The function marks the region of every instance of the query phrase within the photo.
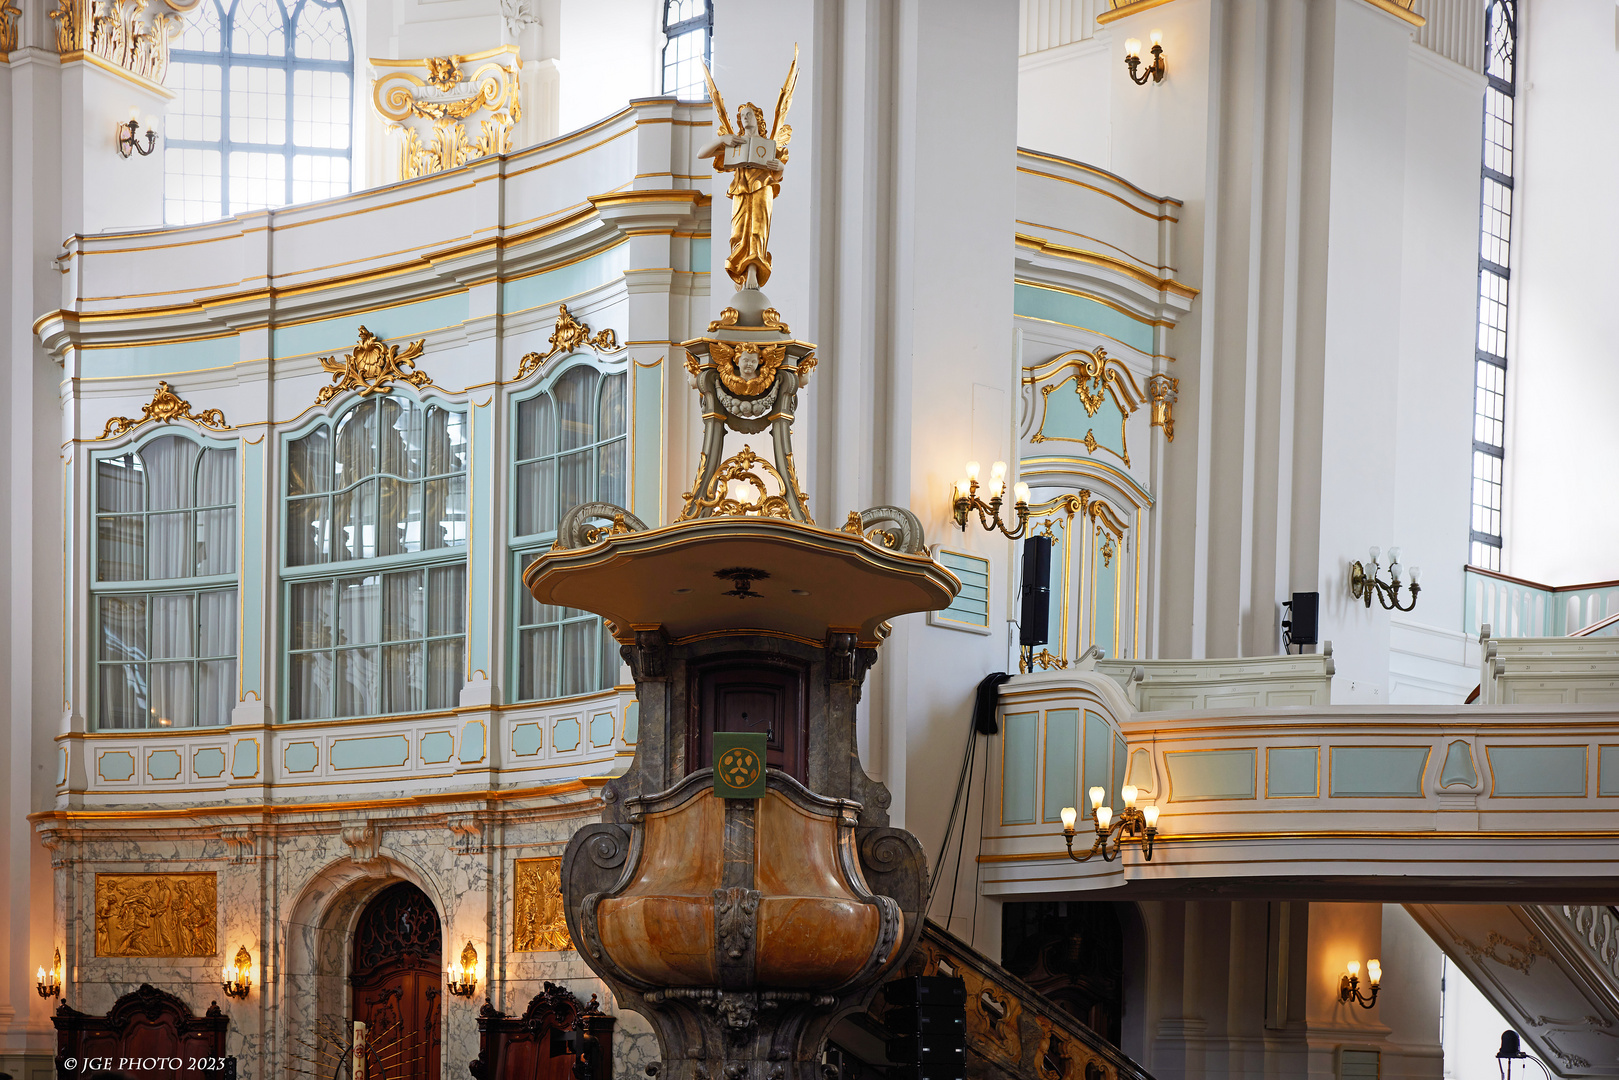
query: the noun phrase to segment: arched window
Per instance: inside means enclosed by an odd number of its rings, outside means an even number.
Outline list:
[[[402,397],[365,400],[287,444],[286,527],[287,718],[293,720],[385,715],[456,707],[464,677],[468,516],[467,473],[469,447],[466,414]]]
[[[162,728],[228,724],[237,696],[237,469],[235,448],[202,445],[180,435],[164,435],[95,462],[94,493],[97,523],[94,560],[97,572],[92,586],[96,644],[96,726],[103,729]]]
[[[711,62],[712,9],[709,0],[665,0],[663,24],[666,41],[663,52],[662,93],[689,100],[707,97],[701,64]]]
[[[548,390],[517,403],[514,536],[517,590],[516,644],[519,700],[537,700],[569,696],[610,688],[618,670],[617,646],[596,615],[580,610],[537,603],[521,583],[522,570],[553,542],[561,515],[581,502],[604,501],[624,506],[627,498],[626,379],[623,373],[604,375],[586,364],[567,369]]]
[[[340,0],[201,0],[171,52],[168,85],[176,94],[167,114],[165,133],[165,221],[182,224],[344,194],[350,190],[353,55],[347,18]]]

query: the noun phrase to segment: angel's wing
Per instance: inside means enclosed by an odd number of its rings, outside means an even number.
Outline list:
[[[703,70],[710,100],[716,112],[719,134],[724,135],[734,134],[734,130],[727,116],[725,105],[718,89],[706,64],[702,63]]]
[[[785,81],[777,100],[770,136],[779,149],[785,149],[791,137],[791,127],[784,122],[791,105],[798,75],[798,47],[795,42],[794,57]]]

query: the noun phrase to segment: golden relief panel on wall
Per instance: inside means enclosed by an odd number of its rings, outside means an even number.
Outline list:
[[[96,955],[100,957],[208,957],[217,954],[217,896],[216,875],[210,871],[201,873],[151,874],[99,873],[94,876]]]
[[[480,157],[511,152],[513,125],[522,118],[519,98],[521,62],[516,45],[508,45],[474,54],[403,60],[372,59],[373,66],[384,71],[374,81],[373,98],[376,109],[402,137],[397,179],[410,179],[458,167]],[[475,123],[478,135],[468,134]]]
[[[517,860],[515,870],[513,950],[519,952],[540,952],[570,950],[574,947],[565,922],[563,903],[560,887],[561,857],[542,858]]]

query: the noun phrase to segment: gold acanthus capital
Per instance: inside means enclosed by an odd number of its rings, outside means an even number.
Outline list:
[[[1148,382],[1148,389],[1151,401],[1151,426],[1163,428],[1167,442],[1172,442],[1174,430],[1173,417],[1173,406],[1178,399],[1178,379],[1161,373],[1150,376]]]
[[[507,153],[513,149],[512,132],[521,115],[520,92],[521,61],[516,45],[508,45],[479,53],[403,60],[372,59],[371,64],[382,71],[373,84],[373,99],[376,109],[402,136],[399,179],[410,179],[458,167],[483,156]],[[468,124],[476,122],[477,136],[468,133]]]

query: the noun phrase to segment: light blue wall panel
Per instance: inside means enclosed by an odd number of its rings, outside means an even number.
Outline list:
[[[1048,710],[1045,714],[1045,737],[1043,761],[1043,821],[1059,821],[1061,808],[1080,806],[1077,788],[1079,765],[1079,711],[1074,709]]]
[[[712,245],[711,238],[705,237],[691,239],[691,257],[689,269],[694,272],[701,273],[710,273],[712,265]]]
[[[259,771],[259,744],[257,739],[249,738],[237,739],[233,749],[231,774],[234,779],[250,779],[256,777]]]
[[[1312,797],[1319,795],[1319,747],[1281,747],[1267,749],[1266,797]]]
[[[662,491],[663,401],[663,377],[668,364],[667,360],[652,366],[632,365],[635,428],[632,441],[634,489],[630,509],[645,522],[654,528],[663,523],[660,511]]]
[[[535,756],[541,748],[544,736],[538,723],[525,723],[517,725],[512,729],[511,740],[511,749],[513,756],[522,757]]]
[[[168,749],[149,752],[146,761],[146,770],[148,779],[156,781],[171,781],[179,776],[182,766],[181,756],[178,750]]]
[[[987,627],[989,620],[989,577],[990,565],[987,559],[941,550],[938,556],[939,561],[962,581],[962,589],[948,607],[934,615],[936,621],[956,622],[979,627]]]
[[[563,267],[506,282],[502,286],[503,309],[510,314],[558,302],[600,286],[621,276],[628,270],[629,244],[625,241],[606,251]]]
[[[1599,748],[1599,796],[1619,796],[1619,745],[1604,745]]]
[[[1061,384],[1048,395],[1043,395],[1044,412],[1039,431],[1043,441],[1062,440],[1083,444],[1087,435],[1091,435],[1101,448],[1105,448],[1122,460],[1126,452],[1124,433],[1125,415],[1111,395],[1104,390],[1102,402],[1094,416],[1088,413],[1073,381]],[[1069,448],[1069,452],[1080,453],[1082,448]]]
[[[486,404],[473,406],[468,412],[471,429],[470,498],[467,576],[467,598],[466,677],[470,680],[479,672],[487,679],[493,670],[491,650],[493,610],[493,560],[498,547],[496,486],[495,480],[502,463],[495,442],[495,417],[492,397]]]
[[[1038,714],[1033,712],[1006,715],[1003,719],[1003,773],[1002,824],[1035,824],[1037,778],[1036,765]]]
[[[310,740],[287,744],[283,750],[283,767],[285,772],[290,774],[311,773],[318,767],[319,751],[318,745]]]
[[[87,379],[133,376],[156,376],[214,369],[233,365],[240,360],[240,343],[235,335],[158,345],[137,345],[80,350],[78,363],[80,376]],[[196,397],[189,397],[194,407],[199,410],[212,406]],[[183,397],[188,397],[184,386],[173,388]]]
[[[1090,330],[1113,338],[1150,355],[1153,351],[1153,329],[1150,324],[1137,320],[1098,301],[1072,294],[1020,283],[1014,286],[1014,313],[1019,316],[1057,322]]]
[[[1110,660],[1120,658],[1118,624],[1120,573],[1123,546],[1104,530],[1093,527],[1091,531],[1091,563],[1094,574],[1092,589],[1092,632],[1090,640],[1083,644],[1100,646]],[[1112,543],[1112,551],[1104,563],[1104,543]]]
[[[1102,716],[1087,709],[1084,718],[1084,758],[1082,791],[1088,793],[1089,788],[1095,786],[1108,787],[1111,774],[1110,755],[1114,733]],[[1113,807],[1116,813],[1122,804],[1110,797],[1105,804]],[[1089,800],[1087,796],[1081,805],[1083,813],[1090,813]]]
[[[1113,751],[1112,774],[1113,782],[1111,792],[1118,800],[1111,805],[1122,805],[1122,798],[1121,793],[1124,782],[1127,760],[1127,744],[1122,736],[1115,735]]]
[[[193,775],[198,778],[215,779],[223,774],[225,767],[225,752],[220,748],[206,747],[196,751],[193,756],[192,767]]]
[[[445,730],[422,735],[419,744],[419,753],[423,764],[445,764],[453,756],[455,741],[453,735]]]
[[[463,764],[474,764],[482,762],[485,756],[487,740],[487,729],[485,723],[481,721],[470,721],[464,725],[461,732],[459,761]]]
[[[628,703],[625,708],[625,730],[624,735],[625,741],[631,744],[637,743],[638,739],[639,707],[638,699]]]
[[[1447,746],[1441,770],[1440,781],[1441,788],[1456,786],[1471,788],[1478,786],[1478,779],[1471,752],[1471,747],[1467,741],[1458,739],[1450,742]]]
[[[265,698],[265,572],[266,544],[269,538],[266,522],[266,440],[262,437],[258,443],[241,443],[238,448],[240,468],[241,562],[239,569],[239,664],[239,700],[246,700],[250,692],[259,702]]]
[[[1166,752],[1164,758],[1169,777],[1170,801],[1175,802],[1221,799],[1250,799],[1255,798],[1256,748],[1242,748],[1233,750]]]
[[[385,340],[425,334],[431,331],[464,323],[469,318],[469,296],[463,292],[384,309],[353,314],[275,329],[272,335],[272,347],[276,357],[281,358],[314,354],[347,354],[358,340],[358,327],[364,325],[377,337]]]
[[[409,760],[410,746],[408,738],[402,734],[364,738],[347,738],[336,740],[332,745],[329,756],[330,765],[335,770],[363,769],[402,766]]]
[[[589,737],[591,746],[597,748],[608,747],[611,743],[613,738],[615,725],[615,716],[610,712],[603,712],[592,715],[589,725]]]
[[[100,779],[105,782],[122,782],[131,780],[135,771],[135,760],[133,752],[122,750],[100,752],[97,757],[97,772]]]
[[[1557,746],[1523,747],[1490,746],[1486,751],[1492,778],[1491,795],[1500,797],[1559,796],[1583,797],[1586,793],[1586,746]]]
[[[552,729],[552,746],[554,750],[564,752],[572,751],[578,748],[581,734],[580,723],[577,718],[567,718],[555,722]]]
[[[1330,795],[1337,797],[1417,797],[1422,795],[1423,778],[1429,753],[1428,747],[1330,747]]]

